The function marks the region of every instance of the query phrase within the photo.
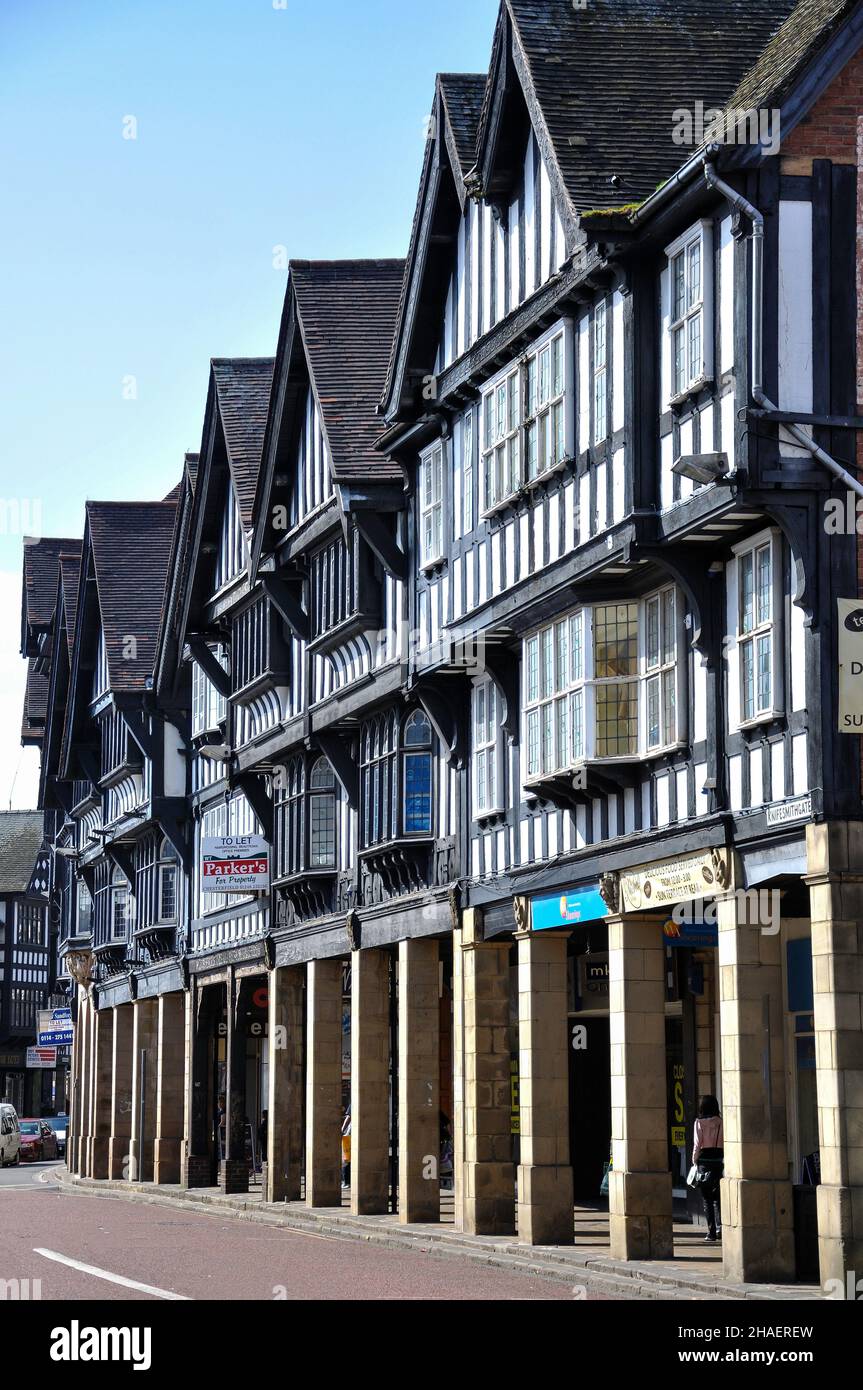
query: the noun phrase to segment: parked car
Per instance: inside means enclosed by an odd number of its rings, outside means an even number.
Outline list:
[[[0,1167],[19,1164],[20,1158],[20,1138],[18,1117],[14,1107],[7,1102],[0,1102]]]
[[[45,1121],[52,1130],[57,1140],[58,1150],[58,1155],[64,1158],[66,1151],[68,1124],[68,1116],[65,1114],[57,1114],[59,1115],[45,1117]]]
[[[48,1123],[44,1120],[30,1118],[19,1120],[20,1140],[20,1156],[23,1161],[43,1161],[58,1158],[58,1144],[56,1136]]]

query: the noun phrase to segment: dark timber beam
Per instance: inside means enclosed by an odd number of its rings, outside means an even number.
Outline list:
[[[398,544],[394,530],[390,528],[379,512],[362,510],[353,513],[359,531],[373,552],[393,577],[405,581],[408,577],[408,562],[407,557]]]
[[[250,771],[236,778],[235,784],[242,792],[252,809],[261,826],[264,838],[271,842],[273,837],[273,803],[260,776]]]
[[[357,764],[351,756],[349,748],[345,740],[333,733],[319,732],[315,737],[317,744],[329,761],[337,778],[342,786],[352,809],[357,811],[359,804],[359,776]]]
[[[218,661],[204,639],[199,635],[189,635],[186,645],[191,655],[204,672],[208,680],[223,697],[228,698],[231,693],[231,678]]]
[[[302,606],[300,595],[294,585],[282,577],[274,574],[262,573],[260,577],[264,592],[285,622],[298,639],[308,641],[311,635],[311,629],[309,616]]]

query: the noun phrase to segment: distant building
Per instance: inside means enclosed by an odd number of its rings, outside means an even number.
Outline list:
[[[27,1067],[27,1050],[36,1043],[37,1013],[48,1005],[55,968],[56,940],[52,940],[49,923],[49,880],[52,856],[43,843],[43,817],[39,811],[0,811],[0,1097],[11,1102],[20,1115],[37,1116],[63,1108],[63,1068]]]

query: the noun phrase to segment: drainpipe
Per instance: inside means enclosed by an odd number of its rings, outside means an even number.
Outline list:
[[[752,226],[752,329],[751,394],[757,405],[768,411],[775,411],[779,409],[763,392],[763,286],[764,218],[757,208],[720,178],[712,164],[706,158],[703,163],[704,176],[708,184],[722,194],[733,208],[750,219]],[[863,485],[829,454],[814,442],[800,425],[784,422],[782,427],[805,449],[858,496],[863,497]]]

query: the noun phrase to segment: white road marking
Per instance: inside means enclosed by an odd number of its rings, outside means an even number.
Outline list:
[[[65,1265],[84,1273],[107,1281],[128,1288],[167,1300],[178,1301],[193,1301],[187,1296],[148,1285],[101,1269],[56,1252],[42,1248],[34,1248],[34,1252],[46,1258]]]

